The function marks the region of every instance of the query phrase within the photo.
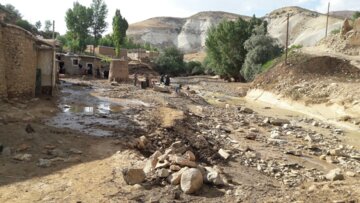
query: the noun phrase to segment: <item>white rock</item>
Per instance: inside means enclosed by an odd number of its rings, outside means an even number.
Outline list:
[[[197,191],[202,187],[203,183],[203,178],[202,174],[199,169],[193,168],[187,170],[182,173],[181,178],[180,185],[183,192],[187,194],[191,194],[196,192]]]
[[[220,156],[226,160],[227,159],[231,156],[230,155],[228,152],[221,148],[221,150],[220,148],[218,152]]]
[[[158,177],[163,178],[165,178],[169,176],[170,174],[168,170],[163,168],[164,169],[159,169],[157,172]]]
[[[130,185],[133,185],[142,183],[145,179],[146,177],[144,171],[141,169],[128,169],[126,168],[122,170],[123,177],[126,183]]]

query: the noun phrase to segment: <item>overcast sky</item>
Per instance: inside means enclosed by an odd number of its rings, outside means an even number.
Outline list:
[[[325,13],[327,8],[327,4],[329,0],[105,0],[109,10],[107,22],[111,25],[111,19],[117,8],[121,10],[122,15],[127,19],[129,23],[133,23],[153,17],[162,16],[187,17],[201,11],[224,11],[238,14],[262,16],[270,12],[275,9],[286,6],[297,6]],[[25,19],[29,20],[33,24],[39,20],[43,23],[46,20],[56,20],[56,30],[62,34],[66,33],[66,26],[64,18],[66,10],[73,6],[74,0],[0,0],[0,4],[12,4],[18,9]],[[360,10],[360,0],[331,0],[331,11],[340,10]],[[90,6],[92,0],[78,0],[82,5]]]

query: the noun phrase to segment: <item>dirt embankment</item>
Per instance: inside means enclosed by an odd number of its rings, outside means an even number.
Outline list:
[[[360,69],[352,65],[348,61],[328,56],[314,56],[303,54],[295,54],[290,57],[289,64],[280,63],[273,68],[256,78],[253,84],[253,88],[265,90],[289,100],[301,103],[306,106],[323,104],[328,107],[339,107],[343,109],[343,113],[339,114],[337,119],[347,115],[355,118],[344,118],[347,120],[357,124],[360,117],[359,112],[360,106]]]

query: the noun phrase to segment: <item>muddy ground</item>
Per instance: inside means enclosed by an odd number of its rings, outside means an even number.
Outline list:
[[[226,83],[209,77],[175,78],[190,90],[182,90],[180,94],[155,92],[151,89],[143,90],[130,84],[111,84],[103,80],[68,78],[61,81],[58,97],[27,100],[9,100],[0,103],[0,143],[2,152],[0,156],[0,202],[7,202],[360,202],[360,132],[348,132],[324,121],[314,119],[302,114],[276,108],[266,104],[250,102],[243,98],[247,86],[235,83]],[[226,181],[224,185],[205,184],[199,191],[192,195],[183,194],[178,186],[172,186],[163,179],[158,179],[131,186],[125,183],[121,171],[125,168],[142,168],[149,156],[157,150],[164,151],[176,141],[179,141],[195,154],[197,163],[201,165],[221,168]],[[333,181],[325,179],[326,173],[339,167],[344,180]],[[144,135],[151,143],[142,148],[137,145],[138,139]],[[231,157],[226,160],[217,153],[219,149],[227,149]],[[199,146],[199,140],[203,141],[204,146]]]

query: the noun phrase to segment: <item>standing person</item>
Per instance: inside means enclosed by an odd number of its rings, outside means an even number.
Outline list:
[[[167,75],[165,77],[165,86],[170,86],[170,77],[171,76]]]
[[[164,74],[161,74],[160,80],[160,84],[164,84],[164,80],[165,78]]]
[[[150,79],[149,74],[146,74],[145,78],[146,86],[146,87],[150,87]]]
[[[138,76],[136,72],[134,75],[134,86],[137,86]]]

